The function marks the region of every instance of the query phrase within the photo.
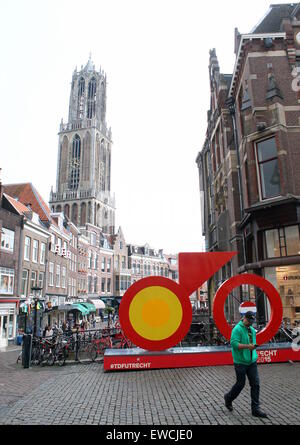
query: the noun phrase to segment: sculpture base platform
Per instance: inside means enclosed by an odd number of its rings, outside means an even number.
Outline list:
[[[231,349],[229,346],[214,346],[212,347],[173,348],[160,352],[152,352],[143,350],[138,348],[134,349],[106,349],[104,356],[104,371],[124,371],[135,370],[164,369],[217,366],[233,365]],[[291,343],[274,343],[261,346],[257,349],[259,364],[268,363],[283,363],[291,361],[296,362],[300,362],[300,351],[294,351],[291,346]]]

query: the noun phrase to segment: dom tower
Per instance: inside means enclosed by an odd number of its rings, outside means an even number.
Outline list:
[[[78,72],[76,68],[73,74],[69,107],[69,114],[68,123],[61,122],[59,136],[58,158],[57,169],[56,192],[51,191],[49,202],[53,212],[64,212],[76,226],[83,227],[86,223],[90,223],[101,228],[103,232],[113,234],[115,223],[115,205],[114,198],[111,194],[111,149],[112,145],[111,130],[106,127],[106,76],[103,71],[97,72],[90,58],[87,65]]]

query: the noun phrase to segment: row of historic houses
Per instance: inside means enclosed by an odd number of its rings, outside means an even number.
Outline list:
[[[107,304],[117,307],[124,293],[133,282],[150,275],[161,275],[172,278],[174,266],[162,251],[155,251],[148,246],[130,246],[126,244],[121,227],[115,235],[106,234],[98,227],[88,223],[83,227],[78,228],[62,213],[53,213],[31,183],[1,186],[0,199],[0,347],[14,341],[17,335],[23,332],[26,326],[27,332],[33,331],[36,322],[39,333],[46,324],[60,324],[69,319],[74,322],[87,316],[95,314]],[[140,255],[132,255],[137,250]]]
[[[207,251],[237,251],[238,255],[208,282],[211,308],[216,289],[230,276],[245,273],[253,273],[264,277],[274,285],[282,298],[284,322],[293,325],[300,321],[300,110],[299,76],[300,56],[300,3],[272,5],[261,21],[250,33],[242,34],[235,30],[234,50],[236,58],[233,74],[221,74],[215,49],[210,51],[209,67],[211,102],[208,118],[206,135],[202,150],[196,160],[199,169],[202,210],[202,226]],[[241,299],[253,299],[257,305],[259,322],[264,323],[270,318],[270,307],[262,290],[245,287],[236,290],[228,300],[225,309],[228,321],[238,320],[238,306]]]

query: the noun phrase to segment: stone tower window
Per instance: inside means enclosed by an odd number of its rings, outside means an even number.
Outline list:
[[[78,118],[81,119],[83,118],[84,106],[85,85],[85,81],[83,77],[81,77],[78,83]]]
[[[72,144],[72,150],[70,166],[70,171],[69,188],[72,190],[77,190],[78,188],[80,177],[80,167],[81,145],[81,141],[80,137],[76,134],[74,137]]]
[[[89,83],[88,90],[88,94],[87,113],[87,118],[90,119],[91,119],[96,116],[95,115],[96,97],[96,79],[94,78],[93,77]]]

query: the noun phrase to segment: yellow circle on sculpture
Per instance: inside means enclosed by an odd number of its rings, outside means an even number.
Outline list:
[[[158,341],[166,339],[173,335],[178,329],[182,321],[183,313],[181,304],[176,294],[166,288],[158,286],[152,286],[139,291],[131,302],[129,310],[129,316],[130,322],[134,330],[142,337],[148,340],[154,341]]]

